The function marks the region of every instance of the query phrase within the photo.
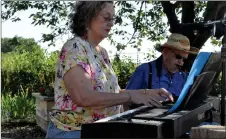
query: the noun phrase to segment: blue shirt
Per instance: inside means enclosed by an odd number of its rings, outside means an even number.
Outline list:
[[[161,74],[160,79],[157,75],[156,60],[151,62],[152,68],[152,89],[164,88],[170,92],[172,94],[176,96],[179,96],[182,90],[187,78],[188,74],[185,72],[177,72],[171,75],[169,75],[163,67],[163,65],[161,69]],[[143,89],[148,88],[149,67],[149,63],[144,63],[139,66],[138,66],[133,74],[130,79],[126,87],[127,90],[138,89]]]

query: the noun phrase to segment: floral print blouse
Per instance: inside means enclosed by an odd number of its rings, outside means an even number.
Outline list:
[[[72,100],[70,95],[69,95],[64,83],[63,78],[64,74],[72,68],[78,64],[85,70],[91,78],[92,87],[94,91],[102,92],[115,93],[119,93],[120,88],[115,74],[106,51],[102,46],[100,53],[86,41],[77,36],[74,37],[74,38],[66,42],[63,47],[60,54],[57,64],[57,69],[56,73],[54,89],[55,105],[52,109],[50,113],[50,118],[53,123],[60,129],[66,131],[81,130],[81,125],[85,123],[92,123],[100,119],[114,115],[120,113],[120,106],[115,106],[107,108],[99,109],[94,109],[83,107],[78,107]]]

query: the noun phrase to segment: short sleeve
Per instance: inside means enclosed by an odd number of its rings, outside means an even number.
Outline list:
[[[60,54],[60,58],[62,69],[62,75],[64,76],[66,72],[67,72],[74,67],[74,66],[79,65],[90,75],[90,68],[88,55],[87,48],[81,44],[75,42],[69,41],[64,45]]]
[[[104,59],[105,63],[109,65],[110,64],[111,66],[110,62],[111,64],[109,57],[109,56],[105,48],[103,47],[101,47],[101,51],[102,49],[101,53]]]

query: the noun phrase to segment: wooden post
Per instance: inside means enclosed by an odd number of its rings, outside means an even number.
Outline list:
[[[46,132],[50,121],[49,114],[49,112],[54,105],[55,104],[54,99],[54,97],[49,97],[40,95],[40,93],[34,93],[32,94],[35,98],[36,96],[36,121],[37,125],[41,127],[43,131],[45,131]]]
[[[220,105],[219,103],[219,111],[213,111],[213,122],[216,122],[220,124],[221,122],[221,118],[220,111],[221,113]],[[225,100],[225,112],[226,110],[226,98]],[[225,120],[226,118],[226,113],[225,115]]]
[[[211,125],[202,125],[204,126],[196,127],[192,127],[191,131],[190,136],[191,139],[225,139],[226,137],[226,133],[225,126]]]

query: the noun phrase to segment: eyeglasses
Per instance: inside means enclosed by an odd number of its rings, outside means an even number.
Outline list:
[[[176,59],[180,60],[181,59],[186,60],[187,58],[180,56],[182,55],[177,54],[173,51],[170,49],[170,51],[174,53]]]
[[[116,20],[116,17],[112,17],[112,19],[110,16],[106,17],[108,15],[104,14],[99,14],[104,18],[105,22],[109,23],[113,23],[114,24]]]

